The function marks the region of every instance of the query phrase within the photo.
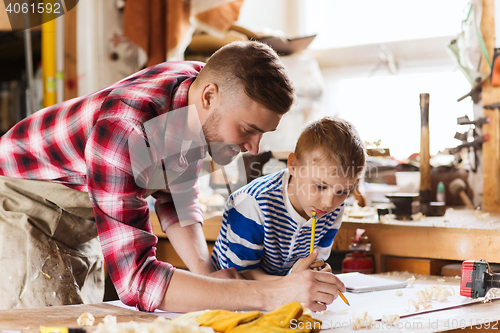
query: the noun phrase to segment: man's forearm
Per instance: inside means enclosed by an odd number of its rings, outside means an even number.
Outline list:
[[[313,311],[321,311],[326,309],[326,304],[332,303],[338,296],[338,290],[345,291],[345,287],[340,280],[331,273],[308,270],[288,275],[275,280],[257,281],[213,278],[190,273],[182,270],[176,270],[173,274],[159,309],[174,312],[185,312],[209,309],[244,310],[260,310],[269,311],[293,301],[298,301],[304,304]]]
[[[254,269],[253,269],[242,271],[240,272],[241,276],[249,280],[258,280],[262,281],[269,280],[276,280],[281,278],[281,276],[272,275],[265,273],[262,269],[258,268]]]
[[[176,270],[173,275],[168,286],[164,299],[159,309],[174,312],[185,312],[212,309],[241,310],[247,310],[266,309],[267,307],[263,291],[256,286],[257,281],[252,281],[232,279],[220,279],[197,275],[181,270]],[[254,284],[253,289],[250,284]]]
[[[210,260],[210,256],[205,238],[200,223],[196,223],[182,227],[178,222],[165,229],[170,242],[182,260],[191,272],[198,274],[207,275],[214,271]]]

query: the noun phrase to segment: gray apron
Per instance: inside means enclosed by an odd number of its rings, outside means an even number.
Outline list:
[[[92,208],[88,193],[71,189],[61,184],[43,181],[19,179],[0,176],[0,309],[24,308],[102,302],[104,293],[104,261],[99,241]]]

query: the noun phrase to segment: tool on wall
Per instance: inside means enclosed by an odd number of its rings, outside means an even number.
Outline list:
[[[493,273],[490,268],[488,263],[484,260],[476,261],[478,260],[467,260],[462,263],[461,279],[460,286],[460,295],[473,298],[484,297],[490,288],[500,288],[500,273]]]
[[[457,118],[457,125],[471,125],[469,131],[461,133],[457,132],[454,138],[463,142],[457,146],[448,150],[451,155],[458,155],[462,149],[467,148],[469,153],[472,151],[474,159],[474,163],[471,163],[471,171],[475,173],[477,172],[478,162],[479,161],[477,151],[481,149],[483,143],[489,140],[489,135],[481,135],[482,125],[490,122],[490,117],[485,117],[479,118],[471,121],[468,116],[465,116]],[[469,140],[469,132],[472,131],[472,140]],[[462,157],[457,156],[459,160]]]

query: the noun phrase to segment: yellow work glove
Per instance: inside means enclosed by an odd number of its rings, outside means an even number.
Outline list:
[[[264,315],[259,318],[248,323],[239,325],[229,332],[231,333],[280,332],[320,332],[322,322],[313,318],[309,315],[303,315],[303,306],[298,302],[293,302],[282,306]]]
[[[263,315],[259,311],[243,312],[237,312],[239,313],[223,310],[214,310],[205,312],[199,316],[196,320],[201,326],[209,326],[213,328],[216,332],[225,333],[230,331],[237,326],[241,324],[247,323],[254,320],[258,318]]]

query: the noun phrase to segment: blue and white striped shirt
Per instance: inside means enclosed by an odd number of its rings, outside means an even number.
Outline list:
[[[260,268],[265,272],[272,275],[286,275],[297,259],[309,256],[312,223],[311,219],[307,220],[298,214],[291,204],[287,192],[289,173],[286,169],[279,172],[258,178],[233,193],[229,198],[225,207],[220,233],[214,247],[212,255],[212,264],[218,269],[234,267],[238,270],[243,270]],[[317,219],[316,224],[315,247],[319,252],[318,258],[325,260],[329,257],[334,238],[341,224],[345,203],[332,212]]]

